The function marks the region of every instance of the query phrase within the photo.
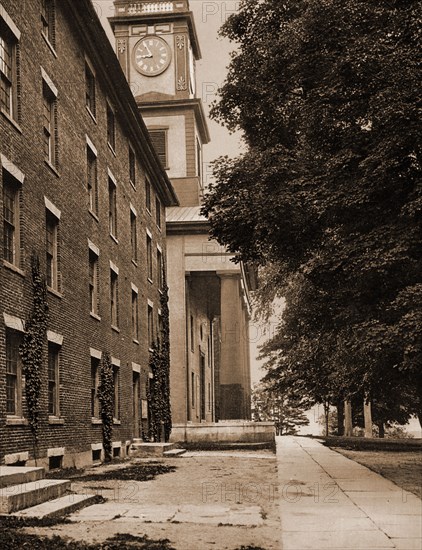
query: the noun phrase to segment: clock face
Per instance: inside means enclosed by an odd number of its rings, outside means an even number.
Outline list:
[[[153,35],[149,35],[140,40],[134,48],[133,57],[136,69],[142,74],[146,76],[155,76],[165,71],[169,65],[171,60],[171,51],[169,45],[164,40],[157,36]]]

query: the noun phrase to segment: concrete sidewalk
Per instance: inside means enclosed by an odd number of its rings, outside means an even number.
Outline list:
[[[277,464],[279,480],[280,511],[282,531],[282,550],[326,550],[363,549],[367,550],[384,549],[422,550],[422,500],[361,465],[311,439],[300,437],[277,437]]]

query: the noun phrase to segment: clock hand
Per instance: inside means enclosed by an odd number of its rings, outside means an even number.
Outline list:
[[[150,50],[146,43],[144,44],[146,51],[147,49],[148,55],[149,57],[153,57],[153,55]]]
[[[142,59],[147,58],[152,58],[153,56],[152,54],[149,54],[145,55],[141,55],[138,57]]]

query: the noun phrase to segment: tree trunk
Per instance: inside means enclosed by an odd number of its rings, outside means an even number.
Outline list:
[[[328,402],[327,402],[325,403],[324,404],[325,425],[325,436],[328,437],[329,435],[329,416],[330,406]]]
[[[372,421],[371,402],[365,399],[363,404],[364,408],[364,420],[365,430],[364,437],[367,438],[372,438],[373,436]]]
[[[339,400],[337,404],[337,435],[339,436],[343,436],[345,431],[344,428],[345,417],[344,404],[343,400]]]
[[[377,425],[379,432],[379,438],[384,438],[385,436],[385,432],[384,423],[382,422],[378,422]]]
[[[351,401],[346,400],[344,403],[344,435],[347,437],[352,437],[353,435],[352,413]]]

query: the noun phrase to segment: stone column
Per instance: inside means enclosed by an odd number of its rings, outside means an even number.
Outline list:
[[[244,370],[242,366],[244,359],[244,340],[242,332],[242,308],[239,290],[239,273],[218,272],[221,282],[221,346],[220,369],[220,420],[242,419],[244,415]]]

